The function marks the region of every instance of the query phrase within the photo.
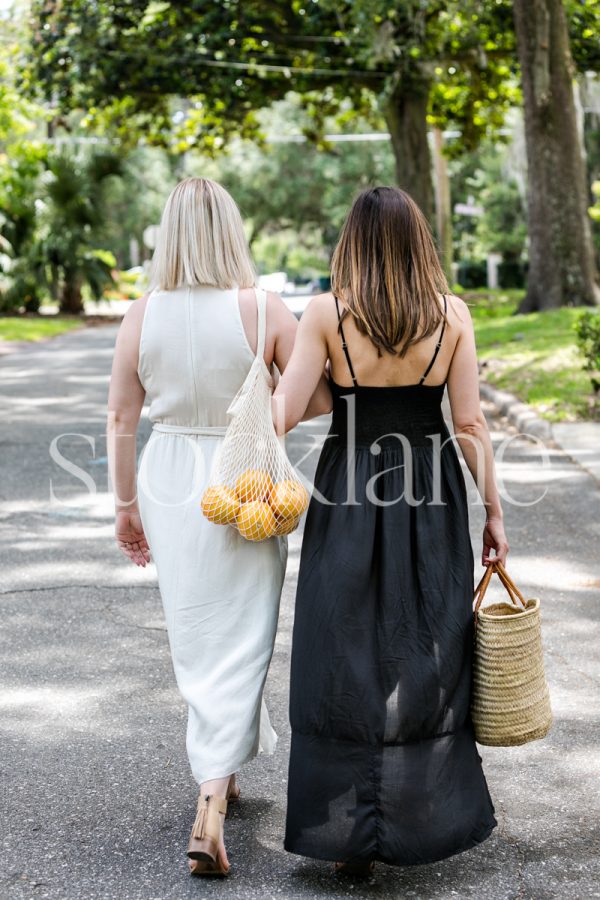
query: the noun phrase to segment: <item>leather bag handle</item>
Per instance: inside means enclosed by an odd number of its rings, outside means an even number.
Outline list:
[[[518,598],[522,606],[526,608],[527,604],[523,595],[519,590],[514,582],[507,573],[505,568],[499,559],[496,565],[498,574],[507,590],[512,591]]]
[[[477,623],[477,614],[495,570],[508,593],[511,600],[514,605],[521,604],[524,609],[526,608],[526,602],[523,596],[506,571],[501,561],[493,559],[488,565],[474,592],[474,610],[475,623]]]

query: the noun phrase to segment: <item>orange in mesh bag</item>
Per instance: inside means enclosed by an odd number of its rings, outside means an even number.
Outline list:
[[[308,506],[309,496],[288,459],[283,446],[283,440],[277,437],[272,420],[271,400],[273,380],[264,360],[266,325],[266,293],[256,288],[258,316],[258,343],[256,357],[244,383],[228,409],[232,419],[226,432],[201,503],[203,513],[212,523],[233,526],[248,541],[262,541],[271,537],[287,535],[297,528],[300,517]]]

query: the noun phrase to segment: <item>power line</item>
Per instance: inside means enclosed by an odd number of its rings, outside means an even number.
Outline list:
[[[390,141],[390,132],[371,132],[369,133],[335,133],[323,135],[323,140],[333,143],[373,142]],[[274,135],[266,137],[266,142],[271,144],[280,143],[304,143],[308,141],[307,135],[296,133],[285,135]],[[460,138],[462,134],[459,130],[447,129],[442,132],[444,139]],[[514,130],[507,128],[499,128],[494,131],[494,135],[512,135]]]
[[[342,133],[323,134],[323,139],[328,142],[334,143],[357,142],[390,141],[390,136],[389,132],[376,132],[372,133],[350,133],[346,134]],[[308,141],[307,135],[299,134],[275,135],[265,137],[267,143],[304,143]]]
[[[218,68],[262,72],[277,72],[285,74],[289,77],[293,73],[312,75],[338,76],[355,75],[378,79],[386,79],[390,73],[372,70],[319,68],[284,64],[280,65],[256,62],[245,62],[230,60],[217,60],[213,58],[209,59],[199,55],[193,59],[183,59],[185,65],[190,64]],[[117,57],[123,59],[130,59],[129,54],[125,54],[114,51],[104,51],[104,55],[108,57]],[[167,63],[169,65],[182,65],[182,57],[178,57]]]
[[[200,59],[196,61],[201,65],[205,65],[210,67],[229,68],[272,72],[293,73],[321,75],[329,75],[342,76],[353,74],[378,78],[386,78],[388,73],[384,74],[367,70],[347,69],[336,69],[305,67],[257,63],[225,62],[214,60],[208,60]]]

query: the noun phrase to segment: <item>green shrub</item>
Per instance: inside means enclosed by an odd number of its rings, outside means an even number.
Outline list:
[[[505,289],[518,288],[524,288],[526,284],[527,274],[527,266],[522,260],[508,259],[500,263],[498,267],[498,279],[500,287]]]
[[[454,290],[458,295],[462,297],[471,309],[471,314],[478,319],[492,319],[514,315],[524,292],[520,290],[484,289],[475,291]]]
[[[34,277],[19,273],[13,280],[9,287],[0,295],[0,311],[4,314],[11,312],[17,312],[35,313],[39,311],[42,298],[40,286]]]
[[[126,284],[132,285],[136,285],[140,278],[140,272],[132,272],[128,270],[121,270],[118,274],[118,278],[119,282]]]
[[[486,260],[482,260],[463,259],[458,263],[457,279],[464,288],[470,289],[482,287],[487,284],[487,264]]]
[[[595,394],[600,393],[600,312],[587,310],[582,312],[574,323],[574,327],[577,337],[579,348],[585,358],[584,370],[591,373],[590,378]]]

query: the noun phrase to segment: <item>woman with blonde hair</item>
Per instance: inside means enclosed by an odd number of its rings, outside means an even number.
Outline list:
[[[496,824],[470,717],[473,569],[466,489],[457,454],[442,414],[441,401],[447,387],[456,438],[486,507],[481,564],[489,565],[492,549],[503,564],[508,551],[488,429],[480,407],[475,343],[468,307],[449,293],[426,221],[410,197],[396,188],[378,187],[362,192],[351,208],[332,260],[332,292],[316,297],[303,315],[292,358],[274,395],[285,400],[285,429],[296,425],[329,360],[334,418],[319,461],[303,539],[293,636],[290,711],[292,734],[285,847],[292,853],[337,862],[339,871],[369,874],[376,859],[396,866],[432,862],[476,845],[488,836]]]
[[[201,790],[188,850],[190,872],[199,875],[226,875],[229,867],[222,830],[228,801],[239,796],[235,772],[261,750],[272,753],[276,739],[263,699],[263,688],[273,650],[287,551],[286,538],[273,538],[258,544],[246,542],[234,529],[213,524],[203,517],[200,501],[228,422],[227,410],[244,381],[256,356],[262,356],[269,369],[285,370],[295,339],[297,321],[278,295],[255,289],[255,274],[237,205],[223,187],[205,178],[188,178],[176,186],[165,205],[154,261],[151,293],[133,304],[123,320],[117,337],[108,404],[108,443],[116,506],[116,537],[119,547],[136,565],[145,566],[152,557],[156,565],[174,671],[179,689],[188,706],[187,750],[192,773]],[[146,397],[153,430],[143,452],[136,478],[136,431]],[[329,389],[323,380],[304,409],[307,418],[330,408]]]

